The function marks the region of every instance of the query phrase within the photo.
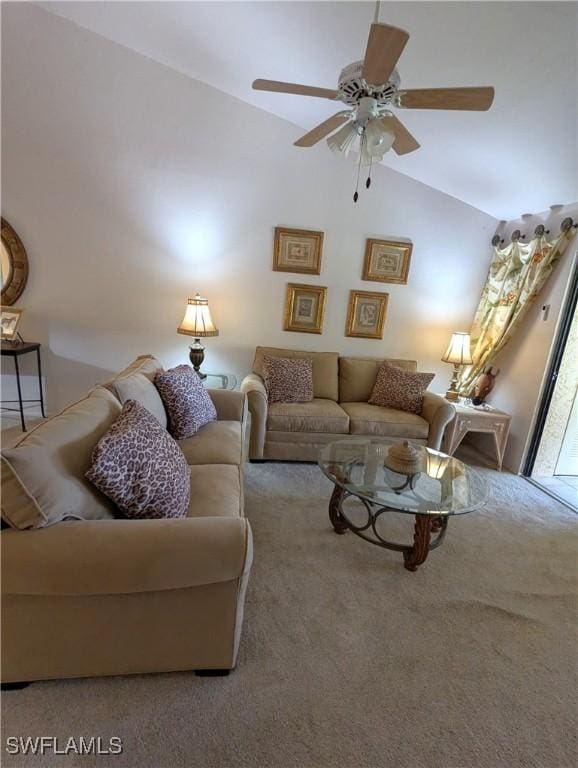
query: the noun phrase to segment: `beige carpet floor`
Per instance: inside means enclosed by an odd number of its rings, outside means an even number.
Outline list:
[[[576,765],[576,515],[522,479],[483,469],[491,484],[491,499],[485,510],[451,520],[445,542],[414,575],[403,568],[400,555],[369,545],[350,533],[340,537],[332,533],[326,513],[331,487],[314,465],[266,464],[248,466],[246,510],[255,531],[255,558],[238,669],[228,678],[200,679],[188,673],[40,683],[3,696],[3,766],[88,766],[138,768],[572,768]],[[118,757],[8,757],[4,739],[24,735],[122,737],[125,751]],[[409,517],[389,520],[397,536],[409,527]]]

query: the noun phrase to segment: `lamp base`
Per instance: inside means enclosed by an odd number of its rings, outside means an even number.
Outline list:
[[[190,361],[195,371],[201,379],[205,379],[206,375],[199,370],[203,362],[205,349],[202,345],[198,337],[189,348],[189,355]]]
[[[455,402],[459,401],[458,381],[459,373],[459,364],[454,363],[454,368],[450,384],[450,387],[446,393],[445,397],[448,401]]]

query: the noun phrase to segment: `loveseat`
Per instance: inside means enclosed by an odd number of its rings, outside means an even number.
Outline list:
[[[243,516],[243,472],[246,401],[240,392],[210,391],[219,419],[202,427],[194,437],[179,442],[190,468],[191,498],[187,517],[178,519],[120,519],[108,499],[84,478],[94,446],[121,412],[118,391],[141,392],[144,401],[160,363],[150,356],[142,356],[116,377],[23,436],[15,446],[2,451],[2,520],[12,527],[2,530],[2,683],[47,679],[182,670],[225,672],[235,666],[242,624],[245,592],[252,560],[251,526]],[[38,518],[48,512],[64,521],[46,525]]]
[[[242,381],[241,390],[247,395],[251,419],[249,454],[251,460],[283,460],[316,461],[321,446],[348,435],[368,436],[377,440],[391,442],[407,440],[439,450],[445,427],[453,418],[455,411],[451,403],[443,397],[428,391],[424,394],[423,407],[421,415],[368,404],[382,358],[341,356],[331,352],[314,352],[257,346],[251,373]],[[263,359],[267,357],[306,358],[312,359],[314,399],[309,402],[269,403],[263,376]],[[411,360],[389,359],[390,364],[413,371],[417,370],[417,362]]]

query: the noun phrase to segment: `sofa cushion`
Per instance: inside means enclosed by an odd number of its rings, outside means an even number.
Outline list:
[[[349,417],[339,405],[332,400],[316,398],[308,403],[274,403],[269,405],[267,423],[267,430],[272,431],[307,432],[342,434],[347,434],[349,430]]]
[[[186,517],[190,493],[189,469],[183,454],[176,442],[145,407],[135,400],[128,400],[123,406],[119,417],[100,440],[93,451],[91,466],[86,473],[86,478],[111,499],[126,517],[146,519]]]
[[[380,365],[384,362],[383,358],[359,357],[339,357],[339,402],[368,402],[374,387]],[[388,362],[406,370],[413,371],[417,370],[417,361],[389,359]]]
[[[310,402],[313,398],[313,391],[312,360],[308,358],[286,358],[263,356],[263,375],[269,403],[280,402]]]
[[[369,403],[375,405],[403,410],[410,413],[421,414],[423,406],[423,395],[436,374],[413,371],[408,371],[385,362],[379,367],[375,385]]]
[[[134,400],[138,402],[150,412],[159,422],[164,429],[167,429],[168,423],[167,414],[164,405],[157,389],[149,377],[140,372],[136,372],[130,375],[119,377],[114,381],[113,385],[114,391],[122,405],[129,400]]]
[[[181,365],[166,371],[160,371],[155,376],[154,382],[159,391],[168,415],[170,431],[174,438],[178,440],[190,437],[206,424],[217,419],[216,409],[198,374],[189,365]]]
[[[252,372],[257,374],[263,378],[263,356],[290,358],[307,358],[312,360],[313,366],[313,381],[314,397],[338,401],[338,353],[326,352],[313,352],[287,349],[264,347],[257,347],[253,364]]]
[[[121,407],[116,397],[103,387],[97,387],[81,400],[68,406],[59,414],[43,422],[26,434],[13,447],[2,451],[2,518],[13,527],[22,529],[43,527],[66,519],[110,519],[114,517],[115,508],[111,501],[93,486],[85,477],[95,445],[119,415]]]
[[[429,430],[429,423],[419,415],[381,406],[371,405],[365,402],[353,403],[342,403],[341,406],[350,418],[350,434],[372,435],[386,437],[398,437],[420,439],[427,439]]]
[[[198,432],[191,437],[177,441],[189,465],[214,464],[231,465],[239,465],[243,462],[242,451],[242,423],[237,421],[213,421],[200,428]]]
[[[241,467],[228,464],[192,465],[190,471],[191,494],[188,511],[188,517],[233,517],[237,518],[243,516],[243,484]]]

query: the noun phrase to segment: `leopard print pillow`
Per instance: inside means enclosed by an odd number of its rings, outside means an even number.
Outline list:
[[[269,403],[280,402],[310,402],[313,398],[313,383],[312,360],[303,358],[286,358],[263,356],[263,376],[268,395]]]
[[[177,518],[186,516],[190,498],[190,471],[183,453],[175,441],[148,410],[135,400],[126,400],[119,416],[93,450],[91,466],[84,476],[113,501],[121,512],[128,518]]]
[[[370,404],[393,408],[420,415],[423,407],[423,396],[435,374],[409,371],[384,362],[378,370],[373,391],[369,400]]]
[[[201,380],[192,367],[185,365],[181,365],[166,371],[161,371],[156,374],[154,383],[160,394],[168,415],[169,425],[169,430],[175,439],[185,439],[194,435],[202,426],[217,419],[216,409],[208,393]]]

